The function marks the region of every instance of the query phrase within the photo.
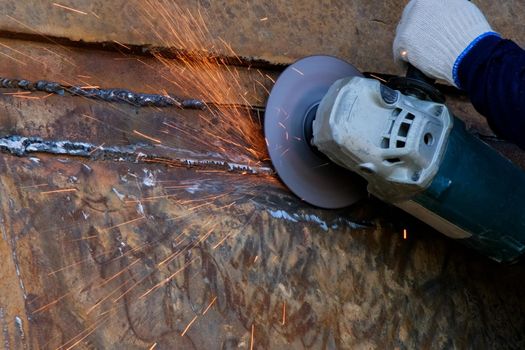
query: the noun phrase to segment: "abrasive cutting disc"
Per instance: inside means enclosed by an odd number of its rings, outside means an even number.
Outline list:
[[[366,184],[363,179],[351,172],[335,164],[316,152],[310,145],[305,136],[305,120],[309,111],[318,105],[333,83],[342,78],[353,76],[361,76],[360,72],[350,64],[331,56],[312,56],[300,60],[287,68],[280,76],[273,87],[266,107],[265,118],[265,135],[272,163],[281,179],[293,193],[305,201],[320,208],[333,209],[342,208],[355,203],[366,195]]]

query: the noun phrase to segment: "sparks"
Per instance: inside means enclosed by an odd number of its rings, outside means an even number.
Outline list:
[[[49,191],[39,192],[43,195],[47,195],[59,193],[69,193],[79,191],[75,188],[69,188],[65,189],[62,189]]]
[[[303,76],[304,76],[304,73],[294,67],[290,67],[293,68],[291,69],[297,72],[299,74]]]
[[[204,311],[202,314],[203,315],[205,315],[214,304],[216,302],[217,298],[217,296],[215,296],[208,306]]]
[[[19,91],[17,92],[4,92],[1,94],[6,95],[27,95],[33,93],[30,91]]]
[[[136,130],[133,130],[133,133],[149,140],[159,144],[161,144],[163,143],[159,140],[152,137],[146,135]]]
[[[195,316],[189,323],[181,334],[181,337],[184,337],[186,333],[194,322],[197,320],[198,316]]]
[[[130,50],[132,49],[128,46],[116,40],[113,40],[113,42],[122,47],[128,50]]]
[[[250,346],[250,350],[253,350],[254,346],[254,339],[255,329],[254,324],[252,324],[251,331],[251,337]]]
[[[282,311],[282,320],[281,324],[284,326],[286,322],[286,304],[287,303],[283,302]]]
[[[78,14],[85,15],[89,14],[88,13],[63,5],[57,3],[53,3],[53,7],[54,6],[64,9],[74,12]]]
[[[407,229],[404,229],[403,232],[403,239],[406,240],[407,240]]]
[[[102,143],[102,144],[93,149],[89,154],[90,156],[98,150],[102,148],[105,144],[106,143]]]

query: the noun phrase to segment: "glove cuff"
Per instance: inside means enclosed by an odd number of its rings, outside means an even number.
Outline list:
[[[502,36],[498,33],[491,31],[492,32],[487,32],[480,35],[471,42],[460,54],[455,61],[453,66],[452,73],[453,80],[456,86],[461,89],[462,88],[460,83],[459,74],[459,68],[464,59],[471,50],[482,40],[487,37],[492,36],[500,37]]]

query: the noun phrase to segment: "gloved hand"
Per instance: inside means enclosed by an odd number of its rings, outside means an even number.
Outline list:
[[[488,35],[496,35],[478,7],[466,0],[411,0],[404,10],[401,20],[397,28],[397,34],[393,45],[394,57],[396,61],[407,61],[430,77],[445,80],[459,88],[459,82],[457,76],[457,71],[462,59],[477,42]]]

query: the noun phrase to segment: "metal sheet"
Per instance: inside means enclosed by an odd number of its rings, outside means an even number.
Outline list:
[[[250,176],[206,173],[141,164],[96,162],[62,157],[38,156],[38,160],[2,155],[0,159],[2,211],[2,257],[10,257],[3,265],[11,277],[0,282],[2,306],[11,348],[71,346],[78,341],[77,348],[111,348],[116,343],[125,348],[149,349],[156,343],[158,348],[202,349],[244,345],[248,349],[253,339],[254,349],[355,348],[425,347],[490,348],[523,347],[523,285],[515,282],[525,276],[524,266],[504,267],[492,263],[417,224],[409,226],[407,241],[388,223],[404,217],[398,211],[368,227],[358,227],[347,219],[359,219],[358,213],[314,210],[289,197],[271,179],[252,182]],[[14,317],[21,317],[24,338],[19,337]],[[69,188],[75,191],[57,192]]]
[[[6,15],[0,22],[0,30],[58,37],[97,43],[116,41],[125,45],[173,46],[179,49],[187,49],[188,43],[181,45],[174,33],[187,34],[184,30],[188,22],[188,10],[194,18],[203,17],[210,34],[205,36],[204,47],[211,47],[210,41],[218,52],[230,57],[232,48],[239,56],[262,59],[274,63],[291,63],[300,58],[314,54],[334,55],[353,63],[362,71],[402,73],[393,63],[391,45],[397,24],[407,0],[385,1],[321,1],[309,0],[297,2],[282,0],[262,1],[256,0],[244,1],[210,0],[192,1],[156,1],[154,6],[148,6],[148,1],[138,0],[91,1],[77,0],[62,1],[58,3],[82,12],[75,12],[42,0],[17,1],[0,0],[0,12]],[[481,0],[476,2],[485,12],[495,30],[522,43],[525,37],[525,27],[520,20],[525,12],[525,3],[515,0],[498,3],[488,0]],[[219,37],[228,43],[227,47],[220,45]],[[124,53],[125,47],[119,46]]]
[[[153,152],[161,156],[206,161],[218,153],[226,164],[222,167],[158,164],[128,159],[121,160],[39,154],[20,158],[3,152],[0,156],[0,322],[0,342],[5,349],[70,347],[85,348],[113,348],[117,343],[128,349],[166,349],[251,348],[257,349],[352,348],[523,348],[524,300],[524,266],[498,266],[444,238],[406,216],[372,201],[350,211],[322,211],[305,206],[269,175],[250,174],[249,168],[231,172],[230,165],[266,166],[262,131],[240,136],[235,121],[251,120],[246,110],[229,116],[228,126],[207,134],[219,119],[213,114],[109,105],[79,98],[37,95],[1,95],[0,131],[4,134],[38,135],[50,140],[71,140],[110,145],[149,144],[142,152]],[[220,2],[201,3],[213,16],[207,22],[214,37],[222,36],[242,55],[265,58],[273,62],[288,62],[310,53],[330,53],[345,57],[365,70],[392,71],[388,42],[403,2],[288,3]],[[0,23],[2,29],[29,34],[41,43],[13,42],[1,47],[2,72],[30,79],[60,77],[94,76],[87,83],[112,87],[159,89],[155,79],[121,44],[119,56],[93,48],[79,49],[52,44],[39,34],[96,42],[115,40],[123,44],[144,44],[144,30],[138,26],[131,1],[64,1],[59,4],[93,11],[98,16],[75,13],[43,1],[0,1],[0,6],[5,16]],[[523,3],[483,4],[496,13],[519,15]],[[520,21],[508,21],[508,28],[521,28]],[[14,48],[44,64],[26,60]],[[246,7],[259,5],[260,12],[247,12]],[[133,131],[162,141],[159,145]],[[178,130],[162,124],[173,121]],[[408,228],[407,240],[403,239],[402,229]]]

